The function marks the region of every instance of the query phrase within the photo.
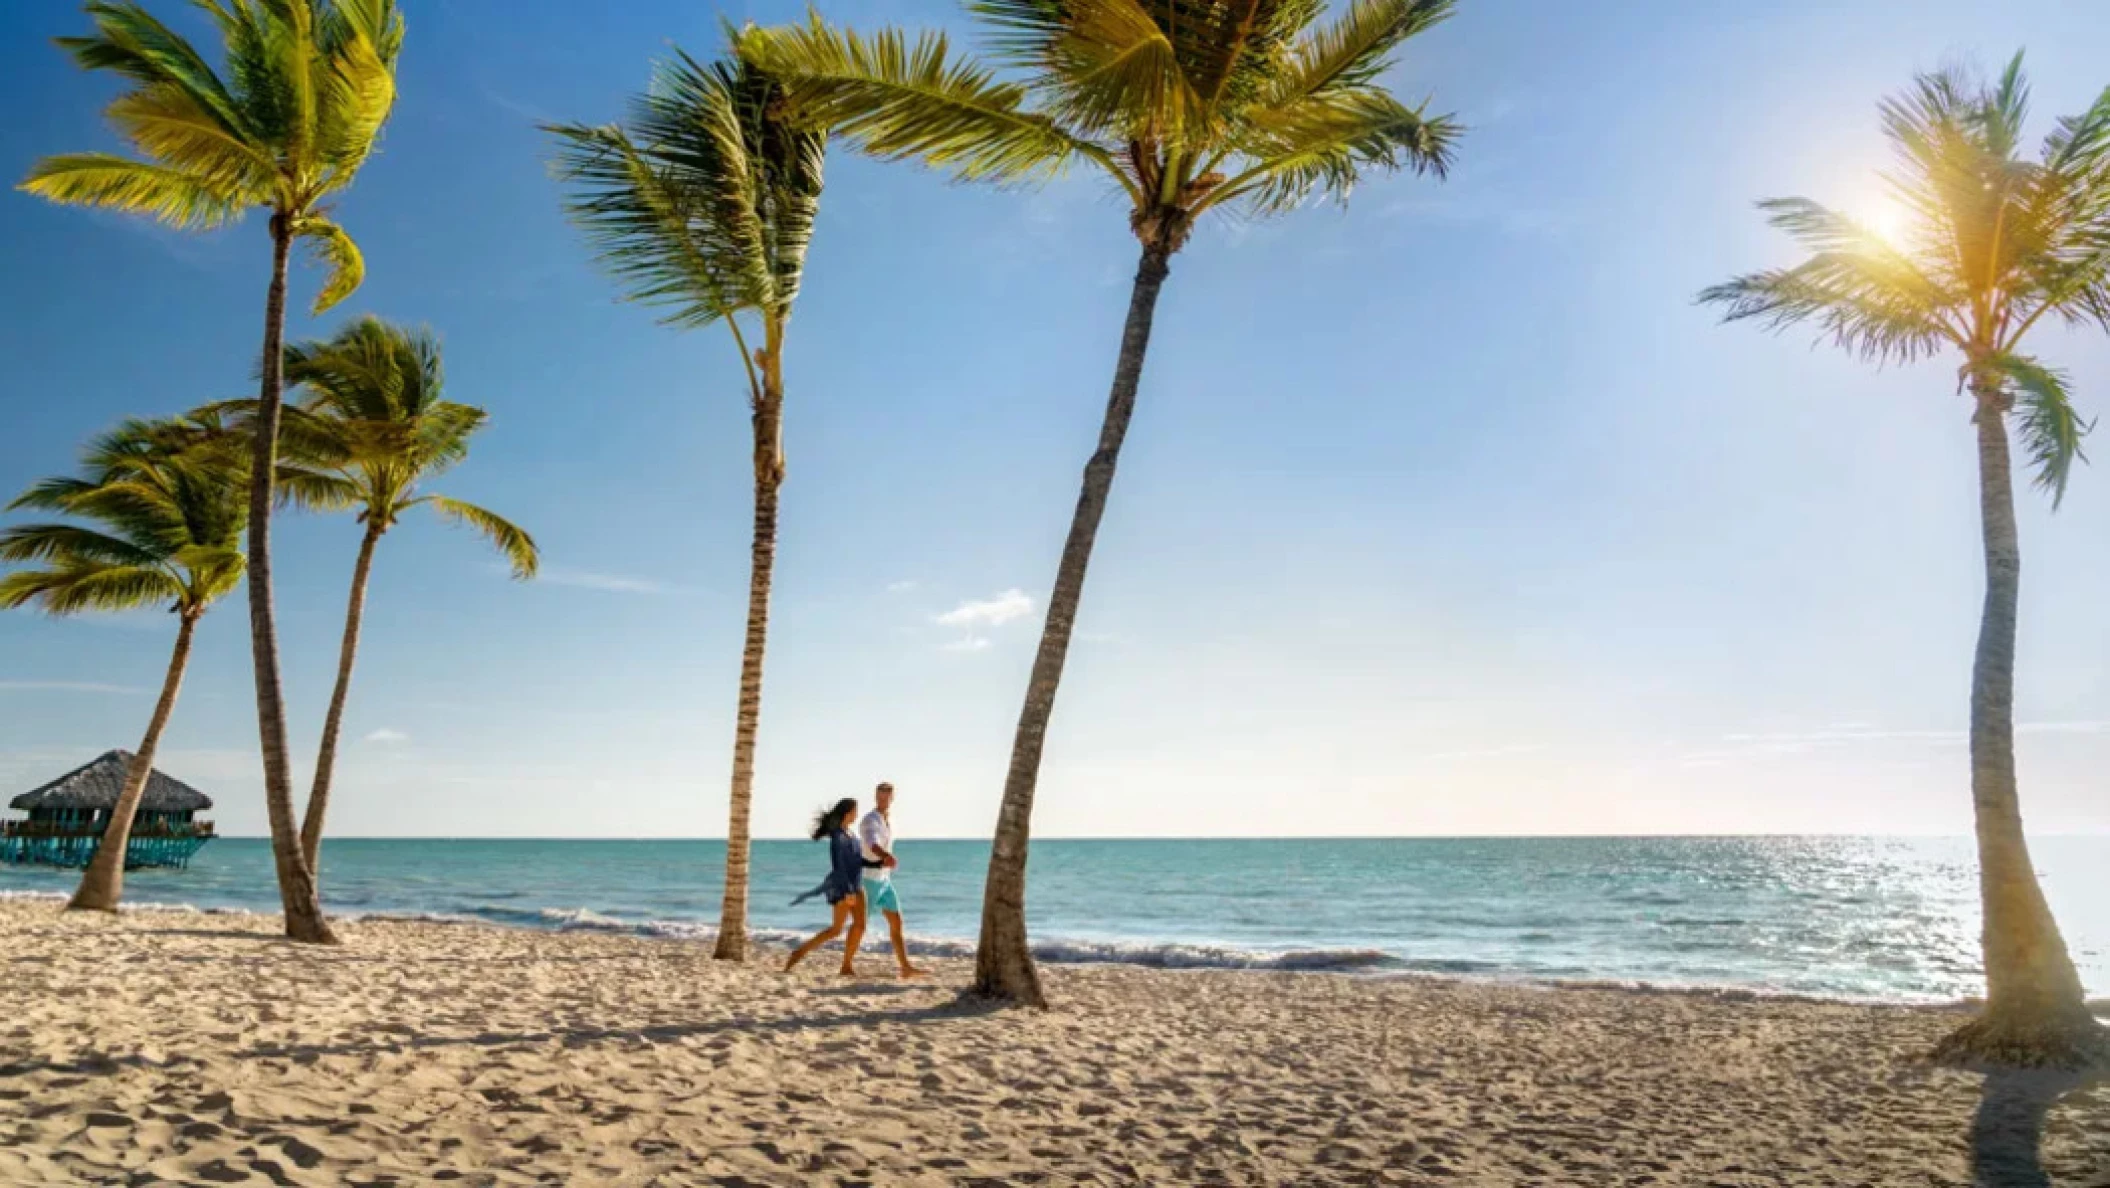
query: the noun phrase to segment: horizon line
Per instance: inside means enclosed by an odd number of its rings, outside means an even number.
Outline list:
[[[1897,840],[1968,839],[1976,836],[1970,832],[1890,833],[1829,831],[1825,832],[1775,832],[1689,833],[1447,834],[1327,835],[1056,835],[1033,838],[1040,842],[1076,842],[1378,841],[1710,840],[1845,838]],[[329,841],[594,842],[649,843],[678,842],[726,842],[723,836],[696,836],[410,835],[351,835],[323,839]],[[2035,833],[2036,838],[2110,838],[2110,829]],[[923,836],[906,838],[907,842],[990,842],[987,836]],[[269,834],[215,834],[221,840],[270,841]],[[815,840],[802,836],[752,837],[751,842],[810,842]]]

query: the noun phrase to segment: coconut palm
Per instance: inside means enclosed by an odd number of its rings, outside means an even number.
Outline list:
[[[754,496],[749,595],[733,750],[724,892],[715,957],[743,961],[746,954],[750,812],[779,497],[785,474],[783,431],[785,341],[822,192],[825,136],[783,123],[781,88],[761,70],[733,59],[702,64],[680,53],[657,68],[651,89],[633,101],[627,127],[563,125],[546,128],[557,141],[556,172],[567,190],[566,209],[630,299],[662,308],[666,324],[686,329],[725,324],[743,363],[751,417]],[[751,352],[745,318],[759,331],[760,342]]]
[[[1031,812],[1042,751],[1095,537],[1133,410],[1160,287],[1200,218],[1219,209],[1258,218],[1285,213],[1319,197],[1344,201],[1365,171],[1444,172],[1459,128],[1451,120],[1399,102],[1381,82],[1401,44],[1449,16],[1455,0],[1358,0],[1334,21],[1323,22],[1325,0],[977,0],[967,6],[985,24],[994,58],[1012,77],[951,53],[943,35],[833,30],[820,21],[747,33],[742,53],[784,79],[799,113],[881,159],[918,159],[964,180],[1006,183],[1047,178],[1078,162],[1099,170],[1124,200],[1141,255],[1098,445],[1088,463],[1053,588],[1015,739],[988,870],[975,984],[982,994],[1040,1005],[1046,1001],[1026,940],[1024,898]]]
[[[178,618],[176,640],[158,700],[97,849],[68,907],[115,911],[119,903],[130,834],[163,731],[175,707],[198,622],[214,602],[237,586],[244,572],[241,538],[247,515],[247,455],[203,423],[181,420],[161,422],[132,421],[97,439],[86,452],[83,477],[50,478],[35,485],[9,506],[58,512],[87,523],[47,523],[14,527],[0,534],[0,560],[37,565],[0,577],[0,609],[35,605],[55,615],[163,606]]]
[[[320,880],[318,859],[341,725],[356,657],[372,561],[379,542],[404,514],[422,507],[479,533],[507,559],[516,578],[531,578],[538,569],[538,549],[529,534],[491,510],[421,488],[465,458],[471,437],[489,420],[484,409],[444,399],[441,347],[430,333],[402,329],[370,317],[356,321],[327,340],[294,345],[286,350],[286,381],[308,393],[288,419],[287,452],[303,465],[304,479],[292,496],[306,506],[355,508],[364,528],[354,567],[336,679],[323,728],[313,785],[301,827],[303,859]]]
[[[292,804],[291,771],[272,591],[269,531],[282,392],[282,343],[289,253],[297,240],[330,270],[313,306],[318,315],[355,290],[363,279],[363,259],[352,239],[332,218],[328,198],[348,187],[370,153],[394,103],[394,68],[405,28],[393,0],[194,0],[224,40],[225,69],[217,72],[199,51],[136,3],[92,0],[84,6],[96,30],[60,43],[83,69],[110,71],[129,83],[105,113],[139,157],[99,153],[64,154],[39,161],[20,188],[53,201],[144,215],[178,228],[205,229],[232,223],[253,207],[267,210],[273,258],[266,304],[249,525],[249,600],[267,806],[288,936],[298,942],[335,943],[311,876],[300,856]]]
[[[1957,68],[1919,76],[1908,91],[1881,104],[1881,118],[1895,161],[1883,179],[1910,226],[1893,237],[1806,198],[1762,202],[1770,220],[1811,254],[1794,266],[1747,274],[1703,293],[1730,320],[1753,319],[1775,328],[1811,323],[1839,346],[1878,365],[1953,354],[1976,429],[1986,589],[1974,666],[1970,719],[1971,780],[1980,867],[1987,996],[1982,1014],[1942,1043],[1943,1055],[2015,1063],[2061,1063],[2110,1048],[2084,1003],[2083,989],[2032,866],[2019,808],[2013,741],[2013,696],[2020,558],[2010,467],[2011,431],[2056,507],[2090,425],[2076,412],[2065,376],[2023,350],[2026,336],[2048,320],[2110,328],[2110,90],[2079,116],[2060,120],[2034,157],[2023,155],[2028,93],[2019,53],[1990,85]]]

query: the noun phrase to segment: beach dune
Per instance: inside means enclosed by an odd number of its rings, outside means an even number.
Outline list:
[[[1919,1058],[1956,1019],[1951,1012],[1698,995],[1244,972],[1170,972],[1111,966],[1049,968],[1057,1010],[989,1012],[959,998],[967,970],[941,961],[929,982],[839,981],[825,960],[796,975],[711,961],[707,945],[632,937],[394,921],[345,922],[341,949],[299,948],[274,939],[275,921],[250,915],[155,912],[62,917],[49,902],[0,902],[0,1183],[847,1185],[1206,1184],[2099,1185],[2110,1183],[2110,1086],[2069,1077],[1987,1078],[1925,1066]]]

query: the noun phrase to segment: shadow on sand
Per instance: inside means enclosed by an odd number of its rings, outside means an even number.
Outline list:
[[[2105,1080],[2105,1071],[2081,1072],[2046,1070],[1999,1070],[1988,1072],[1970,1131],[1973,1184],[1977,1188],[2054,1188],[2054,1182],[2043,1166],[2041,1149],[2048,1113],[2063,1098]]]

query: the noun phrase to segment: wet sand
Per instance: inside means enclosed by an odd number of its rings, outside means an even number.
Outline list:
[[[967,970],[941,961],[927,982],[895,984],[884,953],[867,950],[868,979],[843,984],[826,953],[787,977],[770,961],[727,966],[693,942],[412,922],[343,922],[344,947],[308,950],[275,939],[273,920],[245,915],[143,912],[117,918],[62,916],[50,902],[0,902],[0,1183],[834,1185],[1164,1184],[1283,1185],[2110,1185],[2110,1084],[2067,1077],[1988,1077],[1927,1066],[1919,1057],[1957,1018],[1954,1012],[1692,995],[1244,972],[1050,966],[1053,1012],[990,1011],[959,998]]]

